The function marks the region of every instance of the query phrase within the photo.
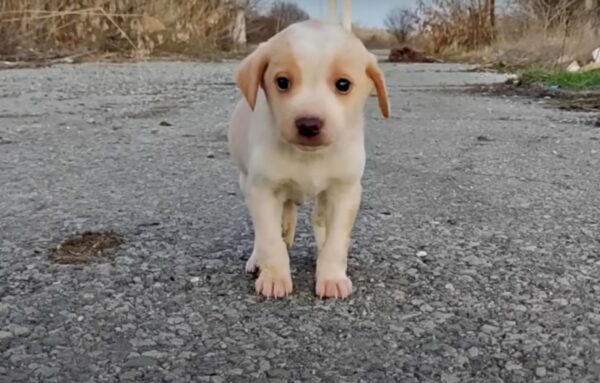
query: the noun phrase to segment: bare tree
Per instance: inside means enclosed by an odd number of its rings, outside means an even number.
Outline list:
[[[489,15],[489,19],[490,25],[493,31],[495,28],[496,23],[495,12],[495,0],[487,0],[487,6]]]
[[[277,0],[272,5],[269,11],[269,17],[275,21],[275,31],[276,33],[290,25],[297,22],[309,19],[309,14],[297,5],[293,3],[289,3],[285,1]]]
[[[518,0],[516,2],[518,11],[522,13],[525,17],[531,21],[536,21],[540,23],[546,33],[557,27],[564,28],[572,21],[583,3],[581,0]]]
[[[389,11],[384,20],[384,24],[388,31],[401,43],[405,42],[408,38],[410,34],[415,28],[415,24],[417,19],[414,13],[407,9],[398,7]]]

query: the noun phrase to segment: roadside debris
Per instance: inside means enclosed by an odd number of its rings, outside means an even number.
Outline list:
[[[581,66],[577,60],[573,61],[567,66],[566,71],[571,73],[580,72],[586,72],[594,70],[600,70],[600,47],[593,50],[591,54],[592,58],[591,61]]]
[[[568,65],[566,69],[567,71],[572,73],[574,72],[578,72],[581,68],[581,67],[577,61],[575,60]]]
[[[407,46],[402,46],[404,47],[391,49],[390,53],[388,58],[389,62],[415,63],[429,63],[438,62],[438,60],[428,56],[423,52],[419,51]]]
[[[600,63],[600,47],[595,49],[592,52],[592,57],[595,63]]]

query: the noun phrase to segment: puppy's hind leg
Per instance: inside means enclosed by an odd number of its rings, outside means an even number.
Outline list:
[[[296,203],[291,200],[287,200],[283,206],[282,227],[282,237],[285,243],[287,248],[290,249],[293,243],[294,239],[297,220],[297,207]]]
[[[312,212],[312,225],[318,252],[321,251],[325,242],[327,232],[326,225],[326,197],[324,193],[322,193],[316,198]]]

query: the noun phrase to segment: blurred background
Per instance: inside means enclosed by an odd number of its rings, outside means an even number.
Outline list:
[[[10,0],[1,0],[0,5],[0,58],[5,62],[62,59],[69,61],[162,57],[169,56],[211,59],[237,57],[292,23],[309,17],[326,18],[327,0],[284,1],[278,0]],[[599,46],[598,29],[600,14],[597,0],[402,0],[390,1],[352,0],[352,30],[371,49],[405,48],[390,57],[398,61],[423,61],[426,56],[437,60],[474,61],[511,65],[539,64],[568,66],[575,60],[582,65],[591,60],[590,52]]]

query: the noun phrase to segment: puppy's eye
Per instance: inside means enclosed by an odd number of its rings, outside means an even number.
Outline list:
[[[291,87],[291,82],[288,78],[281,76],[276,78],[276,82],[277,88],[281,91],[288,91]]]
[[[348,79],[341,78],[336,81],[335,86],[338,92],[342,94],[345,94],[349,92],[351,87],[351,83]]]

